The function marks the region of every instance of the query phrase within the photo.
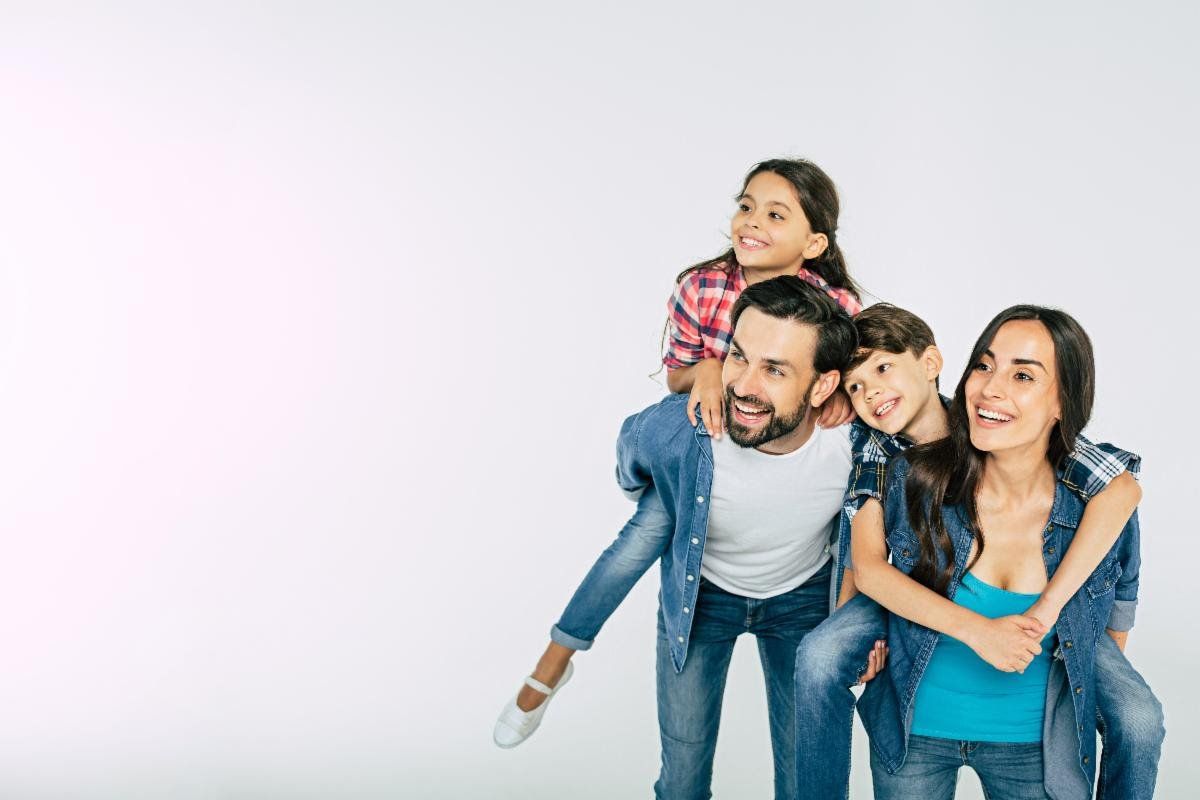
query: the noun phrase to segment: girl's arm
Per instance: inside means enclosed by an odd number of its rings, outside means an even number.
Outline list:
[[[695,409],[696,403],[700,404],[702,418],[709,433],[714,436],[719,436],[724,428],[724,391],[721,378],[722,362],[719,358],[705,358],[697,363],[668,370],[667,384],[670,391],[676,393],[689,393],[687,412],[689,420],[694,427],[697,422]]]
[[[1055,624],[1064,606],[1095,570],[1117,541],[1127,522],[1141,500],[1142,490],[1130,472],[1123,472],[1088,503],[1076,533],[1059,566],[1039,599],[1027,613],[1049,628]]]
[[[853,518],[851,544],[857,588],[892,612],[919,624],[962,641],[992,666],[1003,671],[1022,671],[1041,650],[1039,639],[1047,630],[1035,619],[1019,615],[990,619],[959,605],[927,588],[888,563],[882,506],[877,500],[869,499]]]

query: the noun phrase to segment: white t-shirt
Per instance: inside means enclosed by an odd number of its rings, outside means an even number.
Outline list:
[[[712,440],[714,473],[701,574],[722,589],[746,597],[763,599],[791,591],[815,574],[829,558],[827,546],[843,502],[852,458],[848,425],[829,430],[817,426],[804,446],[788,454],[774,455],[736,445],[727,434]]]

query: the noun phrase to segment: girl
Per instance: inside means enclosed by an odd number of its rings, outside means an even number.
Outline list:
[[[721,383],[721,366],[729,350],[732,334],[730,312],[744,287],[782,275],[796,275],[826,292],[851,315],[862,309],[857,287],[848,275],[837,237],[839,201],[833,181],[814,163],[798,159],[771,159],[755,165],[744,180],[730,226],[731,248],[717,257],[693,266],[681,273],[668,307],[670,340],[664,358],[670,391],[689,394],[688,418],[697,425],[696,406],[707,430],[718,438],[725,429],[724,389]],[[653,491],[638,498],[638,510],[613,543],[599,557],[551,631],[551,641],[517,695],[504,708],[493,731],[496,744],[506,748],[520,744],[538,728],[549,698],[571,678],[573,653],[590,648],[601,627],[645,571],[657,561],[673,534],[668,517]],[[853,416],[847,399],[840,391],[823,411],[819,422],[828,428],[843,423]]]
[[[859,589],[892,611],[888,625],[890,656],[886,676],[870,682],[859,705],[872,744],[871,764],[876,798],[952,798],[958,769],[965,763],[975,768],[990,798],[1089,798],[1094,777],[1096,715],[1095,659],[1101,647],[1123,646],[1136,604],[1139,564],[1139,531],[1135,513],[1112,551],[1064,608],[1050,631],[1027,614],[1058,567],[1083,515],[1084,503],[1057,479],[1055,469],[1089,419],[1094,393],[1094,365],[1090,340],[1075,320],[1063,312],[1035,306],[1015,306],[997,315],[978,340],[951,404],[948,438],[909,450],[893,464],[882,509],[876,500],[864,505],[869,534],[851,539]]]

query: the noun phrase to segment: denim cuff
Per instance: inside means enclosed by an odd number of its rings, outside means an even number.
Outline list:
[[[1107,628],[1116,631],[1130,631],[1134,625],[1138,600],[1122,600],[1118,599],[1114,601],[1108,622]]]
[[[552,641],[564,647],[578,651],[584,651],[590,649],[594,640],[586,640],[577,638],[566,633],[559,628],[558,625],[554,625],[551,630],[550,635]]]

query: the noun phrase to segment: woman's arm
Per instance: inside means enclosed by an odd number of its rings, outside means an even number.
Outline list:
[[[1039,640],[1046,630],[1036,619],[1019,615],[990,619],[959,605],[927,588],[888,563],[882,505],[870,498],[853,518],[851,544],[857,588],[892,612],[928,628],[953,637],[965,643],[989,664],[1003,671],[1022,671],[1041,650]]]
[[[1076,533],[1059,566],[1038,600],[1027,613],[1049,628],[1055,624],[1064,606],[1075,595],[1113,547],[1141,499],[1142,491],[1134,477],[1128,472],[1124,472],[1112,481],[1088,503]]]

